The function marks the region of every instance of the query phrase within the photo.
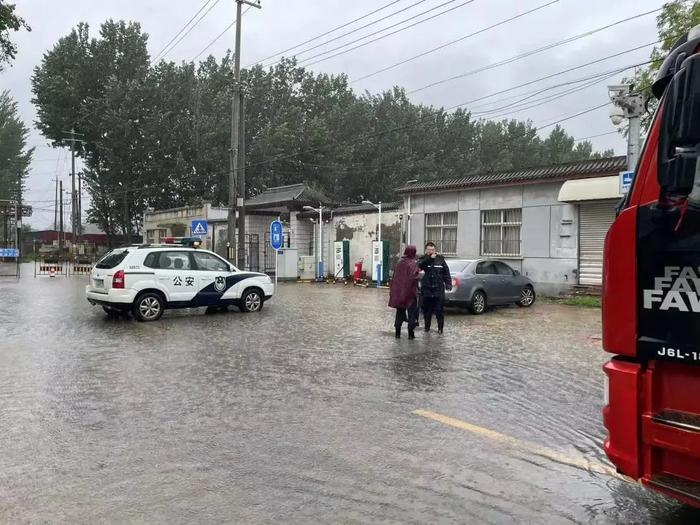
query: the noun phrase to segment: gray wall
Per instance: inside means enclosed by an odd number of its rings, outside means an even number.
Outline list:
[[[411,237],[408,241],[420,247],[424,245],[425,213],[458,211],[458,223],[457,256],[465,258],[481,258],[481,210],[512,208],[522,208],[521,247],[521,256],[501,259],[531,278],[538,286],[539,293],[556,294],[569,290],[577,281],[576,272],[578,265],[578,217],[576,206],[558,202],[558,196],[562,183],[558,182],[427,194],[411,196]],[[404,197],[404,208],[409,209],[408,197]]]

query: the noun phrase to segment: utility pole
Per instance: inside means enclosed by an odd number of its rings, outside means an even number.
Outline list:
[[[82,136],[83,134],[75,132],[74,128],[69,131],[63,131],[68,136],[70,141],[71,159],[71,229],[73,245],[77,244],[78,225],[79,217],[77,202],[78,202],[76,190],[75,156],[75,143],[78,142],[84,143],[84,140],[76,139],[77,134],[78,135]]]
[[[18,182],[16,202],[16,216],[15,220],[16,230],[16,246],[18,250],[17,265],[17,277],[21,276],[20,275],[22,248],[21,249],[22,235],[22,172],[18,171]]]
[[[236,228],[238,206],[236,185],[239,166],[240,128],[240,99],[241,95],[240,82],[241,31],[242,5],[245,4],[253,7],[260,8],[260,0],[253,1],[247,0],[236,0],[236,24],[234,58],[232,101],[231,136],[231,153],[229,177],[228,206],[228,218],[227,222],[228,228],[227,239],[230,247],[237,247]],[[241,245],[244,241],[239,235],[238,241]],[[245,251],[241,250],[235,250],[239,258],[241,252]]]
[[[78,187],[77,194],[78,206],[77,223],[78,235],[82,235],[82,177],[80,172],[78,175]]]
[[[52,179],[55,181],[55,199],[54,220],[54,231],[58,231],[58,203],[59,195],[58,176],[56,179]]]
[[[239,121],[239,134],[238,171],[236,179],[236,186],[238,198],[237,204],[238,212],[238,218],[237,222],[238,226],[239,247],[238,260],[238,267],[245,270],[246,238],[246,229],[245,196],[246,190],[245,169],[245,100],[241,92],[240,97],[240,111],[241,117]]]
[[[643,96],[638,92],[633,91],[633,85],[629,84],[607,86],[609,97],[614,106],[611,110],[610,117],[613,124],[617,126],[622,123],[623,119],[628,119],[628,146],[627,151],[628,171],[635,171],[640,155],[640,144],[641,116],[644,111],[644,103]]]
[[[63,231],[64,227],[63,222],[63,186],[62,179],[59,183],[59,227],[58,234],[59,256],[59,260],[63,253]]]

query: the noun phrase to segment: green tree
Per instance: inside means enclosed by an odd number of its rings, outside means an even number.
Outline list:
[[[17,51],[16,45],[11,40],[10,35],[10,31],[16,32],[23,28],[30,32],[32,30],[23,19],[15,14],[15,4],[0,2],[0,71],[2,71],[4,63],[8,63],[15,58]]]
[[[665,4],[657,17],[657,29],[660,43],[654,47],[650,55],[651,64],[639,69],[633,77],[625,79],[625,82],[631,82],[641,91],[649,101],[648,106],[649,111],[642,117],[642,127],[646,130],[650,124],[652,115],[658,103],[651,93],[651,86],[660,67],[665,57],[670,51],[679,38],[689,31],[693,27],[700,24],[700,1],[694,0],[675,0]]]
[[[8,91],[2,91],[0,95],[0,199],[16,199],[20,179],[23,186],[28,173],[28,168],[35,148],[26,149],[29,131],[19,117],[17,103],[13,100]]]
[[[141,213],[140,197],[134,189],[142,184],[145,142],[142,121],[149,103],[144,96],[146,78],[149,71],[149,59],[146,45],[147,39],[137,23],[115,22],[110,20],[101,25],[99,38],[90,38],[88,24],[81,24],[44,55],[41,65],[36,68],[32,79],[33,93],[38,115],[37,127],[56,146],[67,147],[69,143],[66,131],[74,128],[84,142],[78,143],[77,154],[85,160],[84,178],[93,203],[88,211],[88,219],[99,224],[108,235],[113,236],[120,230],[127,236],[135,230]],[[169,132],[163,128],[161,134]]]

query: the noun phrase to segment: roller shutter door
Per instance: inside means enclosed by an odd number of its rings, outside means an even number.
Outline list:
[[[579,284],[584,285],[602,285],[603,252],[605,236],[615,217],[616,200],[606,200],[579,204]]]

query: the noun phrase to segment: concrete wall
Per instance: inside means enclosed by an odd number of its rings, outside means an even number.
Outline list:
[[[578,262],[578,216],[575,206],[558,202],[558,196],[562,182],[548,183],[426,194],[411,197],[411,230],[410,243],[422,247],[424,243],[425,213],[458,211],[458,223],[457,256],[465,258],[481,258],[481,210],[515,208],[522,208],[521,247],[521,257],[503,258],[504,262],[528,276],[536,283],[541,294],[557,294],[568,290],[577,282],[576,273]],[[404,197],[404,206],[408,209],[408,197]]]
[[[377,240],[379,218],[377,212],[334,216],[332,222],[333,233],[330,237],[325,231],[324,234],[330,242],[325,242],[324,259],[328,264],[333,263],[329,257],[332,253],[332,241],[348,240],[350,244],[350,253],[351,271],[357,261],[364,259],[363,267],[369,274],[370,270],[372,241]],[[398,259],[401,251],[401,210],[391,210],[382,213],[382,240],[389,242],[392,269]]]

